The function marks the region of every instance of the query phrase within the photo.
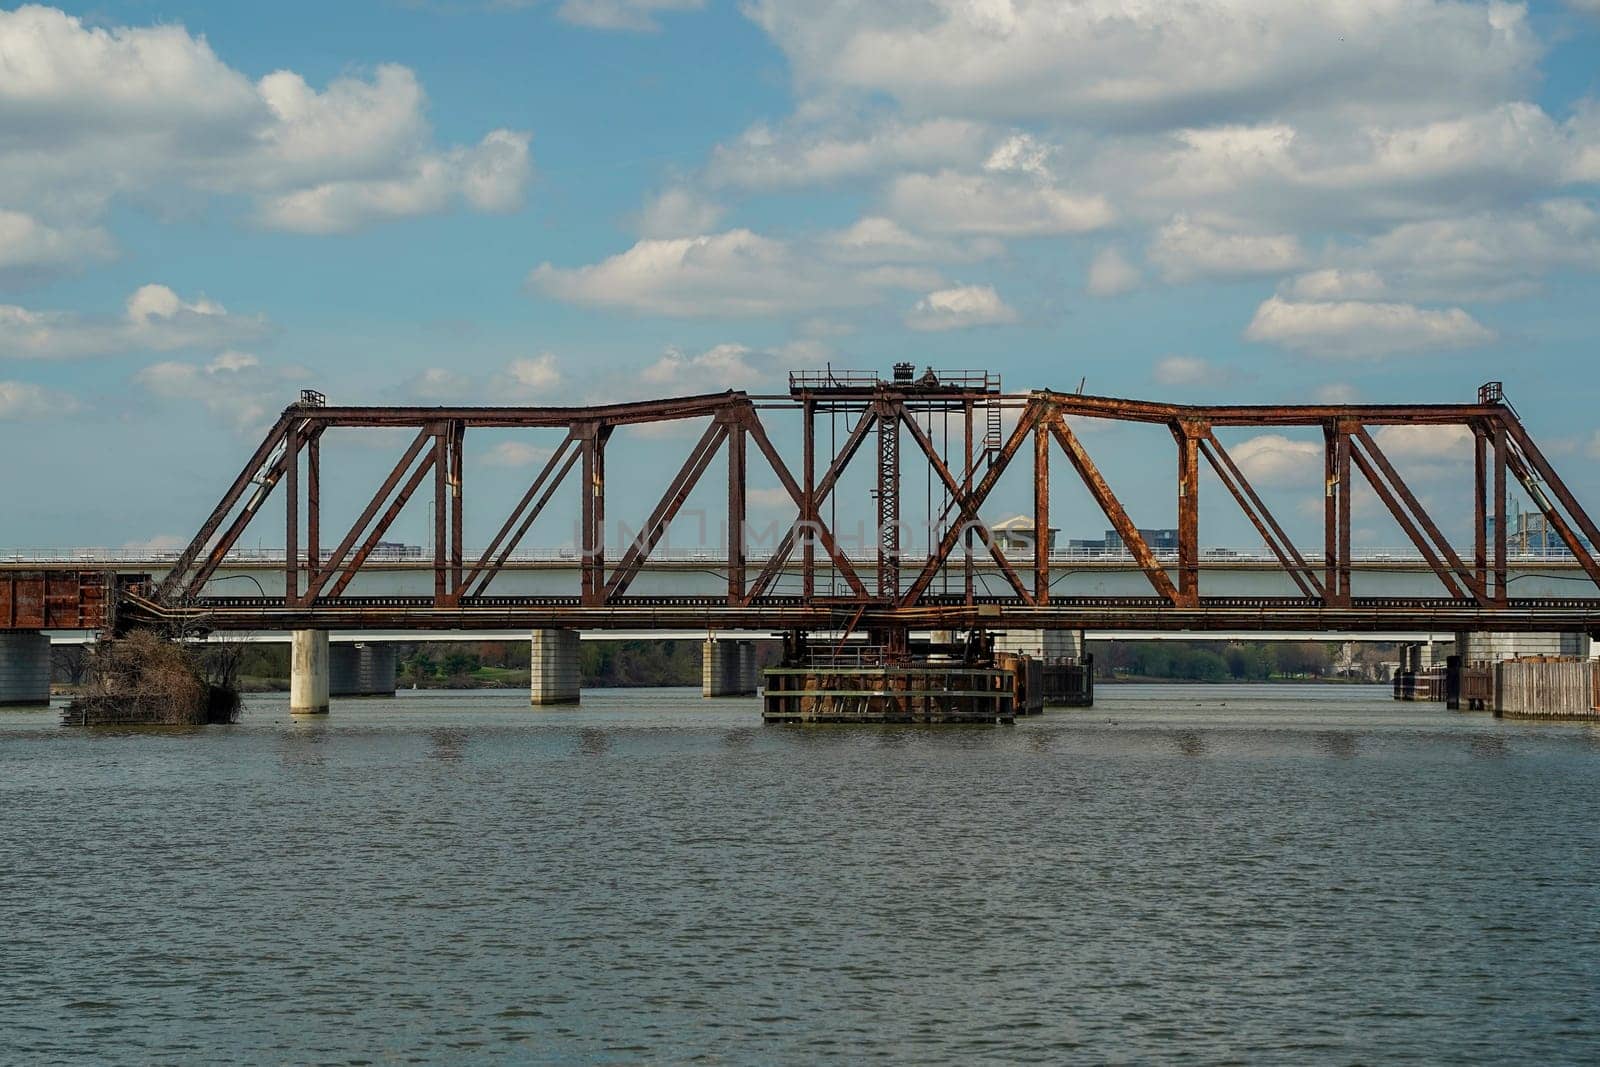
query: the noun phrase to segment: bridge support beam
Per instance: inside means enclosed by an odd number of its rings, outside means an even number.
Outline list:
[[[329,651],[329,695],[341,697],[352,696],[393,696],[396,690],[397,660],[394,645],[379,643],[331,645]]]
[[[706,640],[703,648],[702,671],[702,694],[706,697],[716,697],[754,694],[757,689],[754,642],[731,639]]]
[[[50,697],[50,641],[47,635],[30,631],[0,633],[0,706],[31,706],[48,705]]]
[[[536,706],[579,703],[581,690],[581,676],[578,631],[564,629],[535,629],[531,636],[530,679],[530,703]]]
[[[290,714],[326,714],[329,710],[329,636],[326,630],[296,630],[292,635],[290,693]]]

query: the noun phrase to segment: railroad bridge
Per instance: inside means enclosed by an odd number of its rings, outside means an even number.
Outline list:
[[[793,373],[787,394],[757,395],[740,391],[586,407],[360,407],[332,405],[310,390],[281,414],[177,558],[160,575],[15,568],[0,580],[0,630],[161,628],[172,633],[279,630],[321,635],[340,630],[531,630],[562,658],[563,634],[592,629],[784,632],[802,649],[805,634],[826,634],[836,650],[855,640],[890,664],[913,657],[912,632],[1183,630],[1196,631],[1595,633],[1600,630],[1600,532],[1494,382],[1481,387],[1473,404],[1179,405],[1054,391],[1006,392],[992,373],[915,371],[901,363],[892,376],[831,370]],[[1321,436],[1323,542],[1315,552],[1297,547],[1216,431],[1295,428]],[[1086,420],[1147,424],[1169,431],[1177,544],[1159,551],[1148,542],[1079,434]],[[1053,472],[1081,485],[1148,588],[1115,596],[1066,592],[1041,533],[1051,529]],[[1382,427],[1460,427],[1472,440],[1472,545],[1454,546],[1381,445]],[[468,435],[484,431],[541,431],[559,438],[485,547],[467,553],[463,506],[473,479],[465,461]],[[700,435],[661,435],[659,452],[691,442],[635,534],[608,556],[607,445],[619,429],[659,430],[666,424],[691,424]],[[716,461],[726,473],[724,554],[715,561],[716,588],[681,591],[642,588],[640,582],[688,499]],[[1201,468],[1226,490],[1209,507],[1237,508],[1260,539],[1279,587],[1242,596],[1202,591]],[[1387,510],[1438,587],[1426,594],[1357,590],[1351,498],[1358,477]],[[323,524],[323,439],[335,430],[406,442],[353,521],[334,530]],[[1569,595],[1515,596],[1507,500],[1518,485],[1577,577]],[[513,589],[516,553],[561,493],[578,516],[567,591]],[[375,593],[390,530],[409,504],[432,499],[427,588]],[[832,517],[851,463],[870,463],[873,534],[867,558],[846,551]],[[1009,546],[981,518],[1003,477],[1029,477],[1034,547]],[[773,544],[756,554],[748,537],[749,474],[755,466],[769,469],[793,515]],[[244,591],[216,581],[248,533],[283,543],[281,579]],[[921,547],[906,544],[906,460],[927,473],[930,531]],[[281,532],[258,529],[281,514]]]

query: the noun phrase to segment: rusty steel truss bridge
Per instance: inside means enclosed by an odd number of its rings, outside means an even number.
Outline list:
[[[1600,532],[1493,382],[1469,404],[1189,406],[1057,392],[1004,393],[996,376],[981,372],[914,373],[903,363],[887,381],[872,373],[798,372],[785,395],[723,393],[588,407],[334,407],[309,390],[276,421],[170,570],[160,581],[123,575],[109,593],[117,627],[162,626],[201,630],[607,628],[895,632],[1005,627],[1134,630],[1371,632],[1405,630],[1600,631]],[[1052,464],[1070,468],[1149,581],[1148,596],[1053,596],[1048,552],[1009,553],[978,517],[1005,472],[1031,464],[1033,530],[1050,530]],[[715,459],[725,454],[728,529],[745,529],[750,452],[771,468],[795,517],[766,559],[750,559],[742,537],[730,538],[715,595],[644,595],[630,587]],[[1077,418],[1151,424],[1171,431],[1178,540],[1175,558],[1158,559],[1073,426]],[[1307,559],[1215,433],[1221,428],[1319,430],[1323,447],[1323,549]],[[1377,430],[1387,426],[1465,427],[1473,447],[1473,546],[1469,559],[1454,549],[1384,450]],[[614,560],[606,554],[607,442],[617,428],[688,421],[705,423],[639,531]],[[481,554],[463,549],[463,504],[470,485],[463,444],[471,431],[534,428],[565,433]],[[1241,509],[1287,578],[1286,596],[1203,596],[1198,536],[1202,463],[1227,491],[1219,506]],[[1352,490],[1359,475],[1438,577],[1440,596],[1361,597],[1352,593]],[[353,523],[330,538],[322,522],[322,437],[332,427],[410,438]],[[557,493],[575,494],[581,526],[574,590],[564,595],[498,595],[490,586]],[[1587,577],[1572,597],[1516,598],[1508,584],[1507,489],[1514,479]],[[432,495],[432,595],[372,596],[350,590],[409,501]],[[216,595],[207,585],[276,492],[283,499],[284,595]],[[876,562],[857,569],[826,518],[842,475],[865,449],[875,467]],[[926,463],[945,502],[926,550],[914,558],[901,549],[902,454]],[[66,578],[45,576],[61,619],[93,619],[95,604]],[[779,413],[800,418],[800,452],[786,455],[768,431]],[[974,588],[975,556],[1004,578],[1003,596]],[[840,419],[848,432],[827,446],[817,424]],[[20,587],[13,577],[8,623],[19,626]],[[778,592],[778,578],[797,567],[800,591]],[[0,629],[8,626],[6,591],[0,586]],[[945,421],[942,442],[929,430],[934,416]]]

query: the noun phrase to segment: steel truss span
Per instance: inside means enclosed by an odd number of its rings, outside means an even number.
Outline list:
[[[162,582],[119,591],[120,624],[182,624],[216,629],[525,627],[793,629],[1023,627],[1206,631],[1600,630],[1600,532],[1492,382],[1469,404],[1190,406],[1056,392],[1002,393],[997,378],[977,371],[911,376],[898,367],[894,381],[843,372],[795,374],[789,393],[772,397],[733,392],[591,407],[337,407],[308,392],[279,417]],[[1052,596],[1048,553],[1027,551],[1015,562],[978,517],[1002,476],[1031,460],[1033,530],[1050,530],[1051,465],[1063,459],[1150,582],[1148,597]],[[714,460],[725,457],[728,530],[744,530],[751,451],[771,470],[795,517],[765,561],[751,560],[742,537],[728,538],[725,593],[709,596],[639,596],[629,589]],[[1321,431],[1325,483],[1323,552],[1307,560],[1219,439],[1216,429],[1306,427]],[[1070,422],[1076,417],[1161,425],[1172,434],[1178,535],[1176,559],[1159,560]],[[1419,425],[1466,428],[1473,446],[1473,546],[1470,559],[1457,552],[1380,446],[1379,427]],[[607,444],[616,428],[684,421],[705,423],[634,537],[610,560],[605,541]],[[463,452],[469,432],[485,429],[558,429],[563,435],[483,551],[469,558],[463,545],[463,504],[471,480]],[[1216,597],[1200,594],[1200,470],[1203,463],[1227,491],[1219,506],[1240,508],[1295,591],[1292,596]],[[1351,501],[1358,477],[1386,508],[1441,584],[1441,597],[1361,597],[1352,595]],[[409,441],[349,527],[326,539],[322,521],[322,438],[329,429],[409,433]],[[502,596],[490,588],[553,498],[573,493],[579,513],[578,588],[559,596]],[[1508,586],[1507,488],[1514,478],[1587,576],[1573,598],[1514,598]],[[433,499],[432,596],[371,597],[349,589],[418,491]],[[284,596],[217,596],[206,587],[276,492],[284,498]],[[870,436],[874,440],[878,555],[870,589],[830,526],[832,494]],[[926,558],[901,558],[902,458],[926,464],[933,528]],[[800,419],[800,455],[784,455],[768,431],[780,415]],[[988,555],[1007,586],[1001,596],[983,595],[973,581],[977,552]],[[798,554],[799,596],[775,588]],[[846,429],[824,441],[817,424],[824,418]]]

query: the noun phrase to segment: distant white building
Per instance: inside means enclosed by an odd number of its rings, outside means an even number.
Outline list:
[[[1035,523],[1032,517],[1019,514],[990,525],[990,530],[996,545],[1004,551],[1018,551],[1032,555],[1036,542]],[[1058,528],[1050,527],[1046,533],[1046,552],[1054,551]]]

